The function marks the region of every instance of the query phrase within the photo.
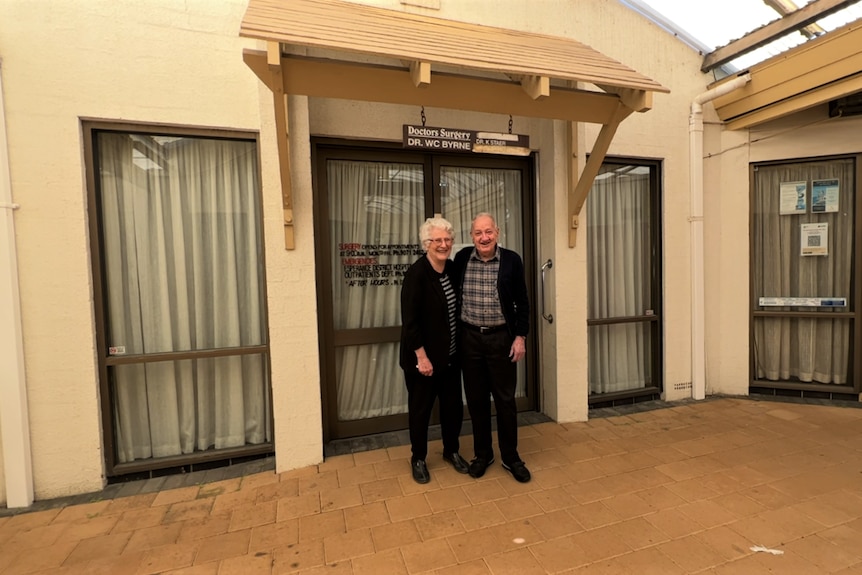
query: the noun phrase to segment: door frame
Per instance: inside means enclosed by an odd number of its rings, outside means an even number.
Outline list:
[[[312,185],[314,207],[315,277],[317,286],[320,380],[324,444],[332,440],[384,432],[406,430],[408,426],[407,413],[343,422],[338,421],[336,403],[335,336],[333,326],[331,256],[333,252],[328,231],[330,212],[327,201],[326,176],[326,161],[333,158],[366,161],[403,162],[421,165],[428,176],[424,182],[425,204],[425,217],[429,217],[441,210],[440,194],[434,191],[440,185],[439,176],[440,166],[518,169],[522,171],[522,185],[521,204],[523,228],[523,254],[528,294],[531,302],[535,302],[535,283],[532,279],[537,271],[537,266],[534,210],[536,194],[535,157],[518,157],[488,154],[462,153],[438,153],[404,149],[400,143],[361,141],[322,137],[311,137]],[[538,346],[536,337],[527,337],[527,344],[525,397],[517,399],[519,412],[538,409]],[[363,338],[362,343],[400,341],[400,326],[369,328],[373,342]],[[537,309],[534,303],[531,310],[531,325],[536,328]]]

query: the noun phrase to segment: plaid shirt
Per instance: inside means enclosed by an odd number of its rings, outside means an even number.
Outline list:
[[[472,325],[486,327],[504,325],[506,321],[502,311],[497,288],[497,282],[500,264],[500,252],[497,246],[494,256],[488,261],[481,260],[474,248],[468,261],[463,279],[461,320]]]

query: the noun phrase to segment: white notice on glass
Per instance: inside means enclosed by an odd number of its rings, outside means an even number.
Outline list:
[[[800,236],[801,250],[801,256],[828,256],[828,223],[809,223],[800,225],[801,232]]]
[[[800,181],[798,182],[784,182],[780,183],[780,205],[779,207],[781,215],[798,214],[802,214],[806,213],[807,205],[807,181]]]

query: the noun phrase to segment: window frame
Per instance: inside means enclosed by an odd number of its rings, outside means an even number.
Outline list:
[[[193,360],[246,355],[264,355],[268,384],[265,390],[270,407],[268,416],[270,428],[273,428],[274,418],[272,396],[270,343],[268,301],[266,294],[266,259],[264,235],[263,194],[261,184],[256,191],[260,208],[261,262],[260,271],[263,291],[261,303],[264,343],[259,345],[149,354],[109,355],[107,342],[108,318],[106,287],[107,276],[105,266],[99,180],[96,173],[98,148],[96,142],[98,134],[109,132],[125,134],[137,133],[141,134],[214,139],[241,140],[254,143],[256,151],[255,160],[260,175],[260,140],[258,131],[209,128],[193,126],[111,121],[83,118],[81,122],[86,186],[95,337],[103,453],[106,478],[162,470],[192,471],[195,467],[209,467],[215,462],[270,454],[274,452],[274,440],[256,445],[210,450],[174,456],[154,458],[123,463],[117,462],[114,417],[109,371],[113,366],[152,363],[164,361]]]

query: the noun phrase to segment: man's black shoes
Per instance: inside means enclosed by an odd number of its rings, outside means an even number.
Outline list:
[[[462,458],[458,452],[456,452],[449,454],[444,452],[443,459],[451,464],[456,472],[463,474],[467,474],[469,471],[469,467],[466,461]]]
[[[417,483],[422,484],[427,484],[430,480],[430,475],[427,468],[425,460],[417,460],[412,462],[412,474],[413,478]]]
[[[510,464],[503,463],[502,467],[506,470],[511,473],[516,480],[521,483],[528,483],[531,479],[531,475],[523,461],[517,461]]]
[[[483,459],[477,457],[470,462],[469,469],[469,475],[474,478],[478,478],[482,477],[485,473],[487,469],[494,461],[493,457],[489,460]]]

